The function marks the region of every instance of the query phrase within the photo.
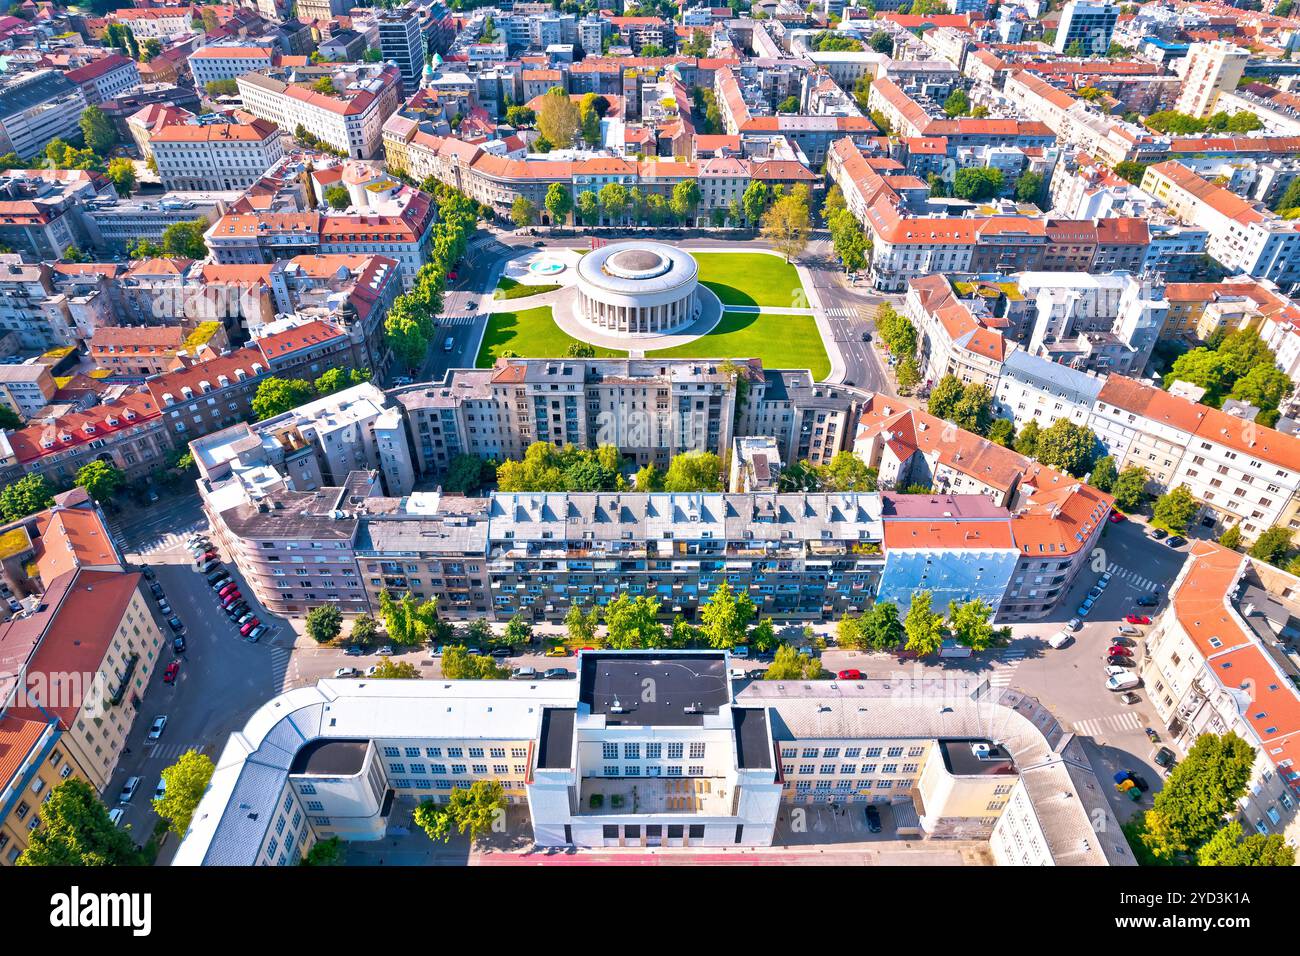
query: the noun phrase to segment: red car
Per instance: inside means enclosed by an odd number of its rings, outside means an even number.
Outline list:
[[[842,680],[858,680],[862,678],[861,670],[853,669],[846,669],[838,672],[837,677]]]
[[[224,598],[233,592],[237,591],[239,587],[233,582],[231,582],[225,586],[218,592],[220,598]]]
[[[1132,657],[1132,651],[1125,647],[1120,645],[1114,645],[1109,648],[1107,652],[1107,656]]]
[[[1124,617],[1125,622],[1131,624],[1150,625],[1150,618],[1144,615],[1135,614],[1131,614]]]
[[[228,608],[241,599],[241,592],[237,589],[228,592],[220,599],[223,607]]]
[[[254,618],[240,628],[240,635],[246,637],[254,628],[260,624],[260,621],[256,618]]]
[[[172,684],[176,681],[180,668],[180,663],[176,661],[172,661],[167,667],[164,674],[164,683]]]
[[[1126,515],[1118,511],[1112,511],[1109,516],[1108,520],[1112,523],[1119,523],[1126,520]]]
[[[198,564],[206,564],[210,562],[217,561],[219,557],[218,553],[214,550],[209,550],[202,555],[198,560]]]

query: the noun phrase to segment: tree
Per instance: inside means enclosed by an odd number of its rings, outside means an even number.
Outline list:
[[[596,192],[592,190],[584,190],[577,195],[577,209],[579,217],[584,225],[593,226],[599,221],[599,203]]]
[[[259,383],[252,402],[252,411],[258,420],[264,420],[284,413],[312,399],[315,394],[311,384],[305,380],[270,377]]]
[[[1115,164],[1113,168],[1115,173],[1127,181],[1136,185],[1141,183],[1146,170],[1150,164],[1130,160],[1126,160]]]
[[[317,840],[302,860],[300,865],[307,866],[336,866],[341,864],[345,856],[344,844],[339,837],[335,836],[328,839]]]
[[[681,222],[689,222],[693,218],[701,200],[701,194],[698,183],[694,178],[679,182],[674,188],[669,203],[673,212]]]
[[[506,124],[516,128],[529,127],[535,124],[536,116],[535,111],[523,105],[510,105],[506,111]]]
[[[1155,795],[1153,808],[1145,815],[1146,831],[1142,840],[1157,859],[1168,862],[1177,861],[1197,852],[1224,824],[1225,818],[1245,792],[1250,780],[1255,751],[1248,743],[1232,732],[1222,736],[1202,734],[1182,762],[1176,765],[1160,791]]]
[[[551,183],[545,196],[544,205],[550,215],[552,225],[561,225],[566,222],[573,207],[573,203],[570,191],[562,183]]]
[[[930,414],[945,420],[952,420],[957,404],[963,396],[964,386],[955,375],[947,374],[940,379],[931,390],[927,405],[927,409]]]
[[[369,371],[365,369],[344,369],[340,367],[335,367],[327,370],[312,383],[316,395],[324,396],[365,383],[370,378]]]
[[[117,142],[117,135],[111,120],[98,106],[90,105],[80,114],[79,125],[87,148],[100,156],[106,156]]]
[[[634,480],[634,486],[638,492],[657,492],[663,490],[663,475],[654,464],[647,464],[637,471]]]
[[[566,149],[573,145],[580,123],[579,112],[567,93],[560,87],[553,87],[543,95],[536,110],[536,125],[541,134],[556,148]]]
[[[885,601],[875,603],[871,608],[860,620],[866,644],[872,651],[890,651],[898,647],[907,636],[896,603]]]
[[[125,157],[117,157],[107,162],[106,175],[114,185],[117,192],[123,198],[129,197],[136,187],[137,181],[134,163]]]
[[[463,494],[469,494],[477,490],[494,477],[495,470],[491,463],[470,454],[459,454],[452,459],[442,479],[442,486],[445,491]]]
[[[405,592],[396,601],[385,588],[380,593],[380,615],[383,620],[388,637],[396,644],[403,646],[413,646],[427,642],[439,621],[436,599],[432,598],[419,603],[410,592]]]
[[[1283,397],[1291,391],[1292,384],[1287,374],[1270,362],[1258,364],[1234,382],[1228,397],[1255,405],[1265,412],[1271,412],[1277,409]]]
[[[771,199],[771,190],[766,183],[754,179],[746,188],[741,198],[741,205],[745,218],[751,225],[759,223]]]
[[[408,661],[394,661],[388,658],[383,658],[374,666],[374,670],[366,676],[372,679],[391,679],[414,680],[422,679],[419,669],[412,663]]]
[[[598,195],[601,213],[613,223],[619,222],[628,211],[628,190],[618,182],[611,182],[602,187]]]
[[[968,382],[963,389],[962,398],[954,405],[952,420],[959,428],[981,435],[985,434],[993,422],[993,397],[987,386]]]
[[[769,617],[762,617],[752,629],[749,635],[749,645],[756,653],[766,653],[774,649],[780,642],[776,634],[773,620]]]
[[[1180,485],[1156,499],[1153,508],[1153,524],[1173,534],[1183,534],[1198,510],[1198,505],[1188,488],[1184,485]]]
[[[41,826],[30,833],[28,848],[17,859],[18,866],[137,866],[144,862],[128,831],[116,826],[109,820],[108,811],[89,783],[76,777],[64,780],[52,789],[48,799],[40,805]]]
[[[986,437],[991,441],[1004,447],[1010,448],[1014,440],[1014,426],[1010,419],[996,418],[990,426]]]
[[[342,613],[335,604],[324,604],[318,606],[310,611],[305,618],[305,628],[308,635],[319,644],[326,644],[335,640],[341,632],[342,622]]]
[[[733,592],[730,584],[724,580],[718,584],[700,609],[701,632],[711,647],[718,649],[729,648],[741,643],[757,611],[747,591]]]
[[[529,644],[532,639],[532,625],[528,622],[517,612],[509,619],[503,633],[502,645],[510,647],[519,647]]]
[[[821,675],[821,664],[815,657],[801,655],[793,645],[781,645],[776,649],[773,661],[764,673],[764,680],[782,681],[791,681],[815,679]]]
[[[583,140],[591,147],[599,146],[601,141],[601,133],[600,116],[595,109],[593,104],[596,97],[595,93],[587,93],[579,104],[579,121]]]
[[[599,609],[593,604],[588,612],[584,612],[581,606],[577,603],[573,603],[566,614],[565,621],[566,632],[570,641],[580,646],[590,646],[595,640],[599,618]]]
[[[368,614],[363,614],[354,619],[349,635],[349,643],[356,644],[367,644],[373,642],[377,638],[379,631],[377,622],[374,617]]]
[[[175,764],[163,770],[161,775],[166,787],[163,797],[154,799],[152,805],[159,817],[169,821],[170,831],[183,838],[188,830],[193,815],[215,771],[215,766],[211,758],[197,750],[191,749],[181,755]]]
[[[614,649],[652,648],[661,646],[664,640],[663,627],[657,620],[661,601],[645,596],[634,597],[623,591],[604,607],[607,645]]]
[[[1281,213],[1288,210],[1300,207],[1300,177],[1293,179],[1274,206],[1274,211]]]
[[[423,363],[434,335],[435,329],[431,315],[434,309],[413,303],[407,296],[399,296],[390,309],[385,319],[385,341],[407,368],[414,369]],[[438,308],[442,305],[439,299]]]
[[[1255,833],[1245,836],[1241,822],[1234,821],[1219,829],[1197,852],[1198,866],[1268,866],[1289,867],[1295,864],[1295,850],[1286,844],[1284,837],[1279,834],[1266,835]]]
[[[1137,512],[1145,501],[1148,475],[1145,469],[1139,466],[1128,466],[1116,477],[1110,492],[1114,497],[1116,506],[1124,512]]]
[[[957,170],[953,180],[953,196],[965,200],[975,202],[996,197],[1003,189],[1003,172],[999,169],[976,167],[965,167]]]
[[[536,206],[525,196],[521,195],[515,197],[511,207],[511,219],[516,228],[524,228],[532,225],[536,222],[537,212]]]
[[[1044,183],[1043,174],[1032,171],[1026,171],[1016,180],[1014,191],[1015,199],[1020,202],[1039,204],[1042,194]]]
[[[98,459],[87,463],[78,470],[74,478],[75,485],[84,488],[89,495],[96,500],[106,502],[125,484],[126,478],[125,473],[109,462]]]
[[[23,427],[23,422],[20,416],[9,405],[0,405],[0,431],[9,431],[21,428]]]
[[[1074,477],[1082,477],[1092,465],[1097,439],[1093,432],[1085,426],[1076,424],[1065,418],[1058,418],[1038,436],[1036,459],[1042,464],[1065,471]]]
[[[444,678],[454,680],[508,679],[510,673],[506,668],[498,666],[491,657],[470,654],[463,645],[453,645],[445,648],[441,660],[441,670]]]
[[[55,489],[44,475],[33,472],[0,489],[0,514],[4,515],[5,522],[13,522],[53,505],[55,501]]]
[[[795,114],[799,112],[800,108],[800,104],[798,96],[794,95],[790,95],[783,100],[777,105],[776,110],[778,113]]]
[[[324,199],[329,207],[336,210],[346,210],[351,203],[350,196],[346,187],[339,185],[334,185],[325,190]]]
[[[914,325],[907,317],[900,314],[888,303],[884,303],[878,308],[875,318],[878,333],[892,355],[901,361],[904,357],[911,357],[915,355],[918,339],[917,332]]]
[[[970,100],[964,89],[957,87],[952,91],[943,104],[943,110],[947,116],[954,117],[966,115],[970,110]]]
[[[1110,493],[1113,488],[1118,476],[1114,457],[1110,455],[1105,455],[1095,461],[1089,479],[1090,484],[1104,492]]]
[[[1032,458],[1036,456],[1038,440],[1041,430],[1036,420],[1030,419],[1022,428],[1013,442],[1013,447],[1015,451],[1027,457]]]
[[[1243,536],[1239,525],[1232,525],[1224,531],[1222,535],[1218,538],[1218,543],[1222,546],[1234,550],[1239,549],[1243,540]]]
[[[238,85],[236,80],[232,79],[223,79],[210,81],[205,84],[205,90],[209,96],[215,98],[223,96],[232,96],[238,94]]]
[[[457,788],[452,791],[447,803],[439,804],[429,801],[419,804],[412,818],[433,840],[449,841],[453,827],[463,834],[468,834],[471,843],[498,827],[506,809],[506,802],[500,781],[478,780],[466,788]]]
[[[888,55],[892,55],[894,44],[892,37],[886,30],[878,30],[870,37],[869,44],[874,51]]]
[[[165,228],[162,235],[162,247],[165,255],[178,258],[201,259],[206,258],[208,254],[204,234],[209,226],[207,220],[200,218],[192,221],[173,223]]]
[[[990,622],[993,612],[991,607],[979,598],[960,603],[954,600],[949,602],[948,611],[948,624],[954,638],[958,643],[977,651],[985,650],[992,645],[995,637],[995,630]]]
[[[878,469],[870,467],[860,458],[851,451],[840,451],[828,463],[819,467],[817,472],[821,490],[841,492],[854,491],[872,492],[877,490]]]
[[[913,593],[908,612],[904,620],[903,625],[906,636],[906,649],[920,656],[926,656],[937,652],[942,647],[943,621],[942,615],[932,610],[932,593],[926,590]]]
[[[680,453],[672,458],[663,481],[663,490],[669,492],[693,492],[697,491],[718,492],[722,490],[722,463],[718,456],[710,452],[697,451]]]
[[[1283,527],[1273,526],[1261,533],[1249,550],[1250,556],[1280,567],[1283,563],[1291,547],[1292,535],[1290,531]]]
[[[798,257],[807,246],[811,225],[805,187],[798,187],[793,191],[775,201],[762,216],[762,234],[789,262]]]

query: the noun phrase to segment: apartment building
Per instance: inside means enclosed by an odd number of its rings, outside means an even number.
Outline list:
[[[1063,7],[1053,47],[1058,54],[1066,53],[1077,44],[1084,52],[1101,56],[1108,51],[1120,11],[1119,6],[1104,2],[1090,2],[1086,0],[1072,0]]]
[[[278,63],[279,55],[273,46],[247,45],[240,43],[219,43],[200,47],[189,56],[188,63],[196,88],[203,90],[210,82],[234,80],[249,73],[269,71]]]
[[[1182,398],[1122,376],[1108,376],[1098,396],[1088,424],[1120,468],[1137,465],[1146,469],[1152,486],[1161,491],[1185,485],[1202,506],[1198,520],[1207,527],[1219,528],[1237,525],[1249,541],[1274,524],[1295,527],[1295,496],[1300,484],[1300,439]]]
[[[1191,748],[1200,735],[1235,733],[1254,748],[1256,757],[1247,791],[1234,807],[1233,816],[1247,828],[1265,836],[1279,834],[1292,844],[1297,838],[1296,804],[1300,799],[1300,778],[1294,767],[1297,691],[1300,675],[1295,640],[1300,631],[1300,581],[1280,570],[1206,540],[1197,540],[1169,593],[1170,601],[1147,636],[1140,673],[1167,738],[1182,752]]]
[[[140,708],[142,696],[166,642],[140,587],[141,577],[138,573],[73,569],[51,579],[36,608],[1,625],[8,662],[18,665],[6,671],[24,675],[24,686],[7,686],[5,716],[44,724],[54,717],[62,733],[60,743],[97,791],[106,788]],[[13,815],[30,824],[18,806]],[[39,816],[39,802],[33,801],[30,810]]]
[[[207,327],[190,334],[180,326],[107,326],[97,329],[87,344],[89,356],[98,368],[106,370],[115,379],[143,381],[147,377],[167,372],[176,365],[179,352],[197,352],[202,345],[219,350],[227,345],[224,328],[217,323],[212,323]]]
[[[628,848],[770,846],[779,813],[802,804],[889,804],[896,825],[904,832],[987,840],[1007,864],[1133,865],[1133,861],[1081,749],[1037,703],[1003,691],[990,698],[964,678],[940,687],[914,682],[755,684],[736,694],[726,678],[729,655],[725,651],[584,652],[576,682],[321,682],[271,700],[227,745],[175,865],[293,865],[317,839],[376,840],[385,836],[395,798],[441,801],[477,780],[500,780],[508,803],[527,807],[535,840],[542,846]],[[266,761],[279,727],[311,725],[322,731],[285,760]],[[646,673],[654,673],[660,700],[691,701],[684,709],[645,701],[637,690]],[[1012,805],[1035,826],[999,835],[1000,820]],[[1100,817],[1107,837],[1077,840]],[[234,815],[226,810],[237,803],[253,812]],[[276,767],[270,780],[255,767]],[[1063,791],[1062,779],[1080,784]]]
[[[67,78],[63,73],[52,69],[45,69],[21,74],[8,82],[0,83],[0,152],[13,152],[21,156],[32,156],[41,153],[49,142],[57,138],[74,138],[79,131],[79,119],[88,104],[81,87]]]
[[[246,110],[291,132],[301,128],[344,156],[359,159],[374,159],[382,154],[382,130],[385,122],[398,108],[401,77],[395,65],[334,65],[314,76],[304,76],[301,70],[264,73],[246,73],[238,78],[240,96]],[[309,80],[331,78],[335,93],[318,92]]]
[[[379,38],[379,48],[384,61],[397,64],[401,78],[402,88],[406,96],[410,96],[419,88],[427,53],[419,16],[413,8],[400,8],[395,10],[381,12],[376,16]]]
[[[1019,428],[1032,420],[1044,429],[1059,419],[1066,419],[1077,425],[1087,425],[1104,382],[1103,378],[1033,354],[1020,348],[1007,355],[994,389],[994,410],[997,415],[1015,422]]]
[[[1182,86],[1176,108],[1180,112],[1200,118],[1208,116],[1215,112],[1215,104],[1219,94],[1235,91],[1249,59],[1249,51],[1223,40],[1190,43],[1182,79]]]
[[[0,401],[24,419],[29,418],[49,404],[58,389],[48,365],[37,362],[0,365]]]
[[[33,719],[5,715],[0,717],[0,754],[5,755],[0,765],[0,866],[13,866],[29,844],[31,833],[41,826],[40,806],[58,784],[69,778],[87,780],[87,774],[66,746],[65,733],[58,720],[52,717]]]
[[[184,7],[159,7],[157,8],[123,8],[110,12],[108,19],[128,27],[138,40],[153,38],[166,40],[176,36],[188,35],[194,32],[192,10]]]
[[[991,391],[997,383],[1003,364],[1016,349],[1016,345],[990,324],[1005,325],[979,308],[978,300],[970,302],[959,300],[944,274],[909,279],[908,292],[903,304],[903,312],[915,325],[918,335],[918,365],[925,380],[935,384],[947,375],[953,375],[966,384],[986,385]]]
[[[1148,167],[1143,176],[1142,189],[1164,202],[1183,222],[1208,227],[1210,234],[1206,252],[1229,270],[1286,286],[1300,281],[1300,231],[1294,222],[1280,219],[1274,214],[1204,179],[1179,162],[1168,161]]]
[[[211,191],[242,190],[258,182],[269,168],[284,156],[282,131],[273,123],[260,118],[246,122],[204,123],[173,123],[153,133],[149,143],[164,189],[170,191]]]
[[[81,88],[88,105],[98,105],[137,88],[140,84],[140,76],[134,61],[116,53],[110,53],[76,69],[65,72],[64,77]]]

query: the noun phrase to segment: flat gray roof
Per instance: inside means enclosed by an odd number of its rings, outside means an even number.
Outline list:
[[[658,726],[700,726],[705,713],[716,713],[731,700],[725,652],[673,652],[656,651],[641,653],[583,653],[580,664],[579,702],[589,707],[592,713],[604,715],[607,725]]]

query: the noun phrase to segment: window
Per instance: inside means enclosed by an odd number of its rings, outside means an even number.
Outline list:
[[[640,760],[640,747],[639,743],[625,743],[623,748],[625,760]]]
[[[693,759],[702,759],[705,754],[705,742],[692,742],[690,745],[690,757]]]

